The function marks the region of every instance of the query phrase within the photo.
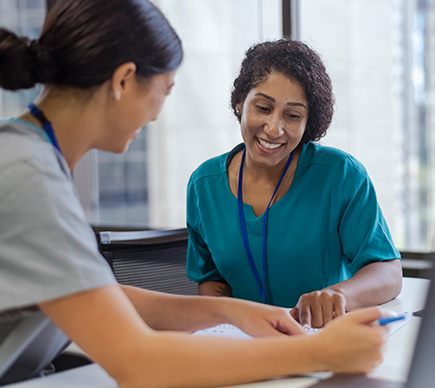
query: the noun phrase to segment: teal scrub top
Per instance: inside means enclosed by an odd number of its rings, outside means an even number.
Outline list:
[[[283,197],[271,206],[268,217],[266,279],[266,303],[284,307],[294,307],[301,295],[324,288],[347,279],[368,264],[379,261],[398,259],[400,255],[393,243],[388,227],[378,203],[373,185],[364,167],[352,156],[338,149],[309,142],[303,146],[291,187]],[[191,175],[187,190],[187,225],[189,236],[187,259],[187,276],[193,281],[200,283],[211,281],[225,281],[232,287],[233,297],[262,302],[262,297],[249,264],[242,238],[238,213],[237,199],[231,192],[228,181],[227,164],[235,154],[243,149],[244,145],[240,144],[230,152],[206,161]],[[251,205],[243,204],[249,241],[258,274],[262,277],[262,254],[264,214],[258,217],[254,213]]]

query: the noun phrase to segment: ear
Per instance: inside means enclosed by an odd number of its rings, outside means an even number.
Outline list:
[[[114,72],[111,79],[111,91],[114,97],[118,102],[122,96],[126,91],[131,81],[135,80],[136,69],[136,65],[132,62],[128,62],[119,66]]]
[[[238,103],[237,105],[236,103],[236,113],[239,119],[240,119],[242,114],[242,110],[243,104],[242,103]]]

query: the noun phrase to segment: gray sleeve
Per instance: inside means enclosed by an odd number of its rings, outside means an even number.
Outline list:
[[[0,310],[35,304],[45,301],[87,290],[116,282],[109,266],[99,253],[94,234],[86,219],[71,180],[57,165],[27,160],[0,171]]]

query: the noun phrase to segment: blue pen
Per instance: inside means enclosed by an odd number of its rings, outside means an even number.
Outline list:
[[[379,325],[384,326],[388,324],[396,321],[405,319],[405,315],[398,315],[400,316],[390,317],[386,317],[380,318],[371,324],[374,325]]]

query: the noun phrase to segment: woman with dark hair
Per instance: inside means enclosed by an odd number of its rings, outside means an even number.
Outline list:
[[[231,106],[240,124],[243,142],[228,153],[205,162],[192,175],[188,185],[187,212],[189,243],[187,265],[189,278],[199,283],[200,295],[229,296],[286,307],[295,307],[291,313],[301,324],[320,328],[332,319],[358,307],[381,304],[397,296],[401,289],[402,274],[399,253],[395,247],[376,198],[375,190],[365,169],[356,159],[342,151],[314,143],[324,136],[332,120],[334,99],[330,79],[319,56],[304,43],[283,39],[277,41],[258,44],[248,50],[233,88]]]
[[[385,314],[379,309],[370,309],[344,318],[316,336],[306,335],[300,326],[284,309],[228,298],[185,297],[158,293],[117,284],[108,265],[99,253],[93,232],[87,223],[74,189],[71,172],[79,159],[92,148],[119,153],[125,151],[139,129],[148,122],[156,119],[171,88],[183,55],[179,38],[161,12],[147,0],[59,0],[48,15],[39,40],[31,41],[0,28],[0,87],[11,90],[31,87],[37,83],[44,83],[43,92],[20,117],[0,121],[0,341],[8,341],[18,331],[29,341],[34,333],[32,362],[20,357],[15,364],[0,365],[0,384],[37,376],[70,339],[75,342],[109,373],[121,387],[169,387],[222,386],[282,375],[323,370],[367,372],[380,362],[386,338],[386,328],[367,325]],[[193,331],[220,323],[232,323],[253,336],[280,337],[248,341],[188,335],[167,330]]]

